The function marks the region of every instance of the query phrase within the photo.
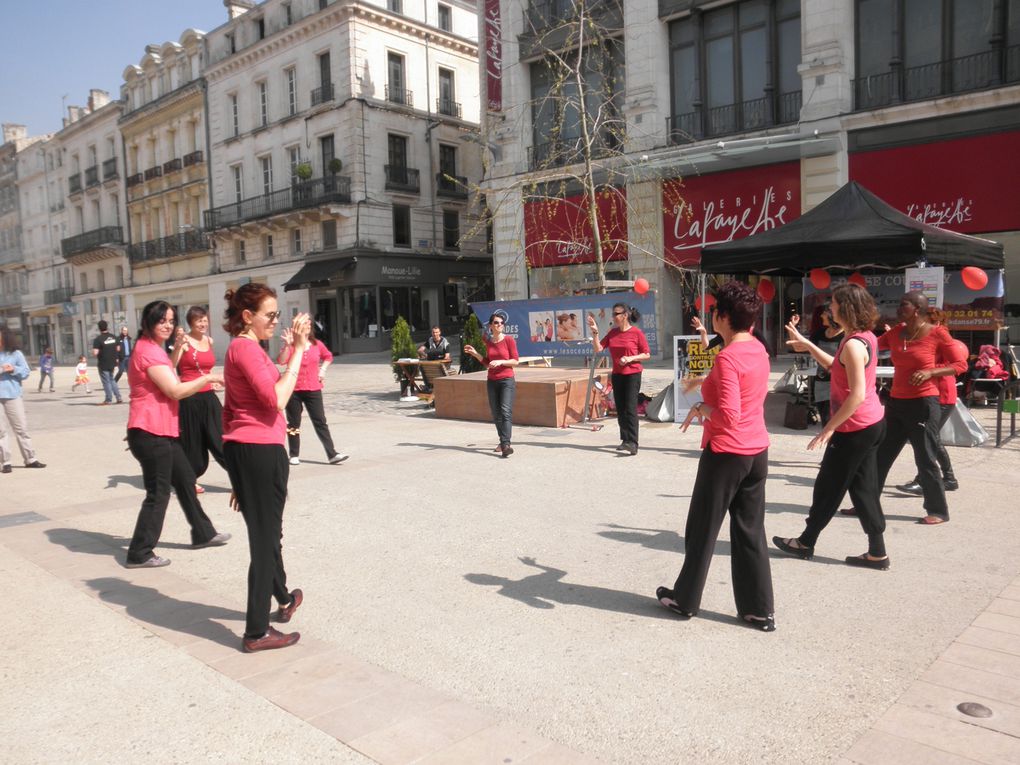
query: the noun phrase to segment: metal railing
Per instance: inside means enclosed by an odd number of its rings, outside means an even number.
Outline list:
[[[99,183],[99,169],[98,165],[93,165],[93,166],[86,168],[84,172],[85,184],[86,188],[98,185]]]
[[[143,182],[143,173],[137,173],[127,177],[125,182],[127,187],[130,188]]]
[[[440,98],[436,100],[436,110],[438,114],[460,118],[462,113],[461,104],[452,100]]]
[[[104,161],[102,165],[103,177],[104,182],[118,177],[117,158],[111,158]]]
[[[467,177],[463,176],[452,175],[441,172],[436,174],[437,194],[444,197],[460,199],[466,199],[468,196]]]
[[[183,166],[182,159],[180,158],[176,158],[164,163],[162,167],[162,174],[167,175],[181,170]]]
[[[68,177],[68,182],[69,194],[74,194],[82,191],[82,177],[79,172]]]
[[[569,165],[582,161],[584,157],[584,151],[581,139],[577,138],[562,139],[534,145],[528,149],[529,159],[529,168],[533,170]],[[614,133],[608,133],[591,146],[591,155],[593,159],[600,159],[610,155],[618,148],[620,142]]]
[[[692,142],[706,138],[726,135],[799,121],[802,101],[801,90],[763,98],[675,115],[667,118],[667,132],[670,143],[674,144]]]
[[[385,189],[392,190],[406,191],[417,193],[420,191],[420,174],[418,169],[400,165],[388,165],[384,165],[385,179]]]
[[[329,83],[323,83],[320,87],[316,88],[311,91],[311,104],[313,107],[323,103],[329,102],[334,100],[334,90],[333,85],[330,81]]]
[[[148,181],[162,176],[163,172],[162,167],[157,165],[153,167],[149,168],[144,171],[144,179]]]
[[[297,183],[289,188],[204,211],[205,230],[214,230],[247,221],[295,210],[331,203],[350,204],[350,178],[346,176],[333,175],[325,177]]]
[[[123,244],[123,237],[122,228],[118,226],[106,226],[61,240],[61,250],[65,258],[95,249],[104,245]]]
[[[187,167],[204,162],[204,156],[202,150],[197,150],[183,156],[183,166]]]
[[[411,90],[399,88],[393,88],[389,85],[385,86],[385,97],[388,102],[398,104],[409,106],[413,106],[413,94]]]
[[[206,241],[205,232],[200,229],[192,229],[181,233],[139,243],[128,244],[127,251],[129,261],[133,264],[169,258],[186,253],[203,252],[209,249]]]
[[[48,305],[69,302],[73,294],[73,288],[68,286],[44,290],[44,303]]]

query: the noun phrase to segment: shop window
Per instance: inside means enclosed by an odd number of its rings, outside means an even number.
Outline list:
[[[410,206],[395,204],[392,209],[393,221],[393,245],[399,247],[411,247],[411,241]]]
[[[355,287],[348,290],[345,302],[349,312],[345,323],[348,329],[347,337],[360,338],[376,337],[378,333],[375,287]]]
[[[425,323],[422,316],[421,293],[419,287],[386,286],[380,288],[380,316],[382,328],[387,331],[392,330],[397,318],[402,316],[411,326],[412,331],[423,329]]]

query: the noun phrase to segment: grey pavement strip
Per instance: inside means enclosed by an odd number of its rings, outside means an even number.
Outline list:
[[[0,528],[35,523],[48,520],[48,518],[30,510],[29,512],[24,512],[5,515],[0,515]]]

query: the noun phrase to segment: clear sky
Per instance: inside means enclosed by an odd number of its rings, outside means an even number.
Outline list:
[[[119,98],[123,70],[129,65],[138,63],[144,54],[145,45],[179,40],[184,29],[193,28],[208,32],[227,21],[227,12],[221,0],[5,0],[0,18],[0,122],[27,125],[30,136],[51,132],[61,128],[62,103],[85,106],[89,89],[107,90],[113,98]]]

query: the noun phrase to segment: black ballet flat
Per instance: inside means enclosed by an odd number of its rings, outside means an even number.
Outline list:
[[[786,553],[805,560],[809,560],[813,557],[814,547],[794,547],[785,539],[775,535],[772,539],[774,545],[779,549]]]
[[[850,566],[865,568],[876,570],[888,570],[890,567],[890,559],[887,557],[882,559],[876,560],[869,559],[866,554],[859,556],[846,556],[845,563]]]
[[[764,632],[774,632],[776,627],[773,615],[769,615],[763,618],[752,615],[740,615],[740,621],[746,626]]]
[[[681,609],[675,600],[673,590],[661,586],[656,589],[656,598],[661,605],[684,619],[689,619],[697,615],[697,611],[688,611]]]

